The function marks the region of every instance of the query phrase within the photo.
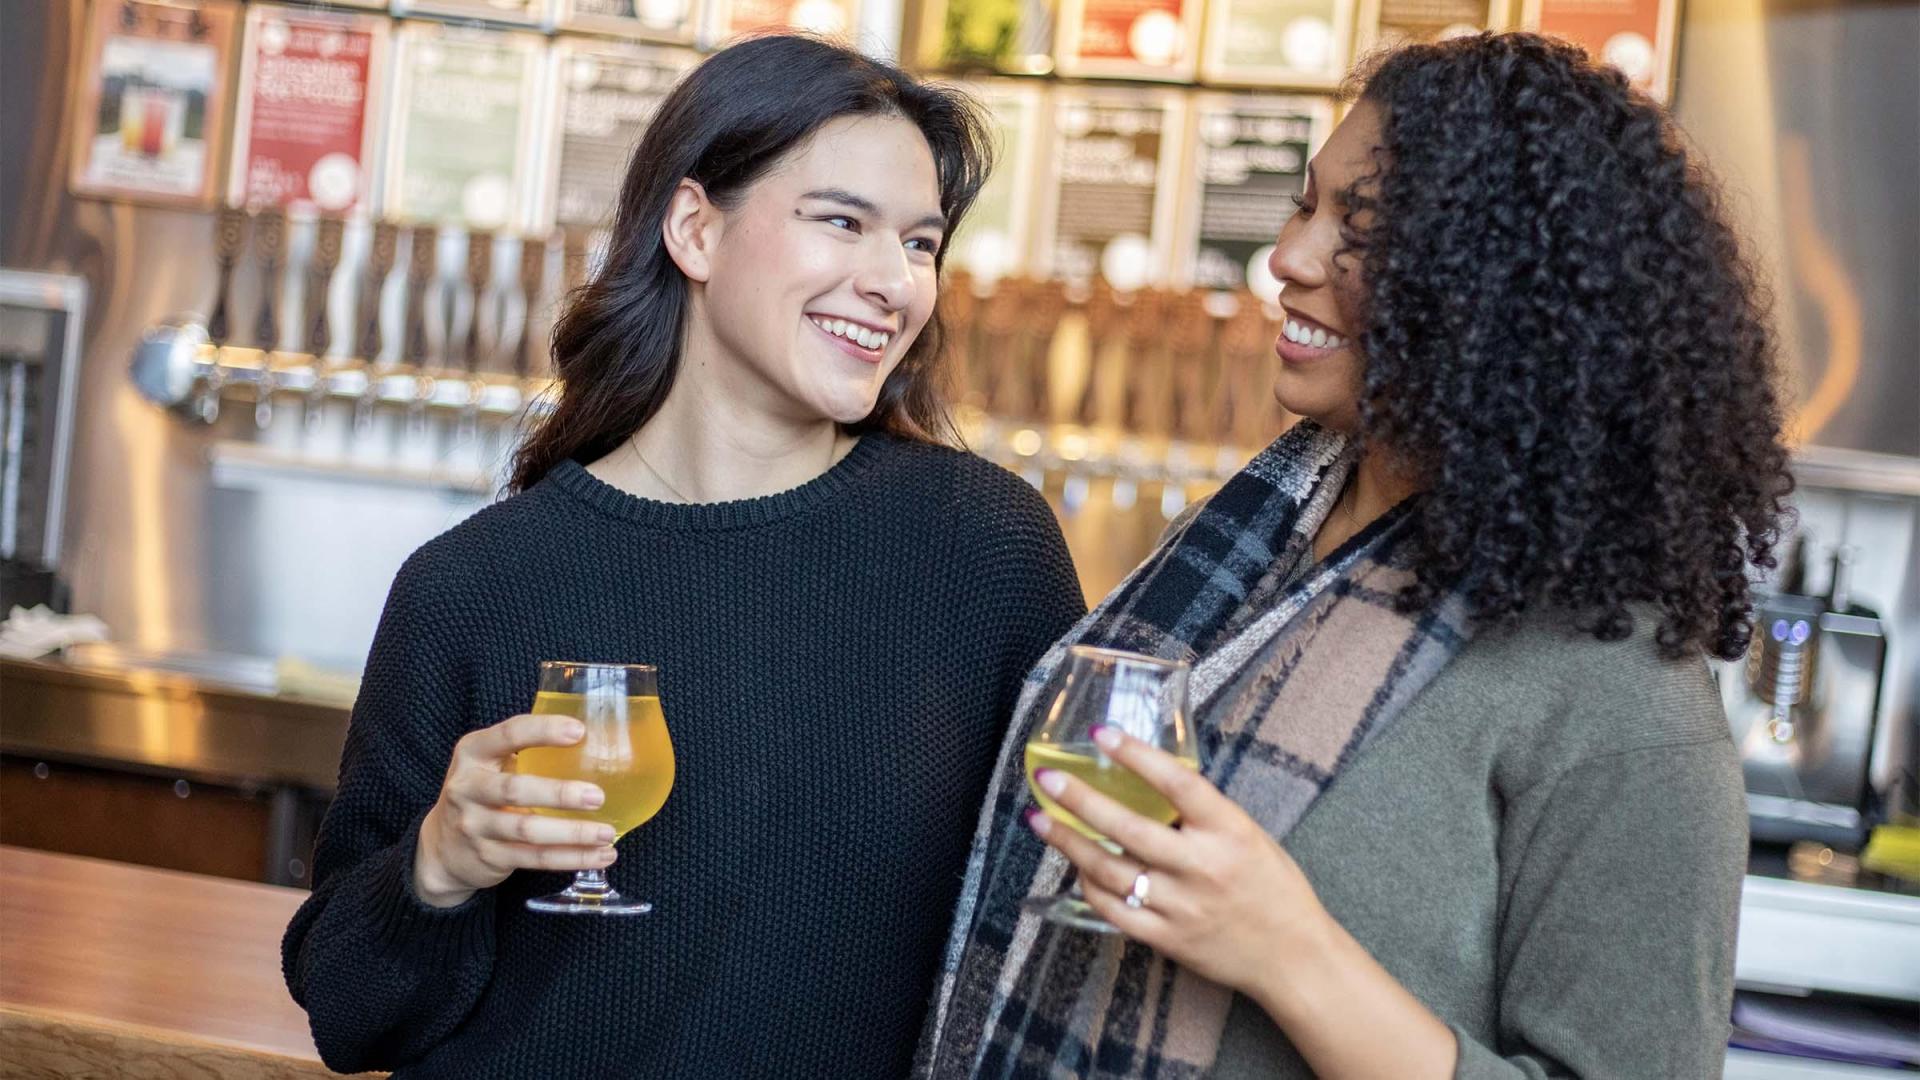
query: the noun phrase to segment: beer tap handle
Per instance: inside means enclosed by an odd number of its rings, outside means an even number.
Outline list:
[[[1100,418],[1100,395],[1103,384],[1103,361],[1109,343],[1115,335],[1122,313],[1117,297],[1110,285],[1103,280],[1097,280],[1092,285],[1086,308],[1089,345],[1088,353],[1089,359],[1075,413],[1076,421],[1086,427],[1096,426]]]
[[[523,303],[523,313],[520,326],[520,338],[514,351],[515,374],[523,380],[545,365],[536,364],[536,355],[541,349],[541,339],[534,330],[543,294],[547,255],[547,243],[544,239],[529,237],[522,242],[520,258],[519,279]]]
[[[419,366],[425,366],[428,351],[426,295],[433,285],[437,269],[438,228],[421,224],[412,231],[407,279],[409,288],[407,329],[403,341],[404,348],[403,361]]]
[[[314,358],[316,369],[329,350],[332,342],[328,302],[332,280],[341,258],[345,223],[337,217],[322,217],[318,226],[310,285],[309,309],[312,315],[308,337],[307,350]]]
[[[278,296],[280,289],[280,263],[285,244],[286,220],[282,211],[269,209],[260,213],[254,223],[254,244],[261,271],[261,301],[254,334],[256,346],[267,352],[277,350],[279,343]]]
[[[972,276],[963,270],[953,270],[939,293],[939,307],[945,331],[949,337],[947,349],[952,365],[952,381],[958,400],[970,403],[977,402],[980,389],[974,369],[976,358],[972,339],[979,307]]]
[[[368,266],[362,304],[363,326],[357,350],[369,370],[376,364],[384,348],[381,312],[385,283],[397,260],[398,238],[396,225],[380,221],[374,227],[370,243]]]
[[[1015,279],[1002,279],[982,306],[980,321],[983,334],[988,383],[985,389],[988,413],[1000,417],[1020,416],[1025,409],[1026,385],[1014,354],[1013,339],[1020,323],[1021,311],[1028,288]]]
[[[1189,441],[1205,441],[1218,437],[1206,430],[1207,380],[1209,369],[1207,361],[1214,326],[1199,293],[1184,292],[1174,298],[1168,330],[1171,401],[1170,415],[1173,437]]]
[[[1148,386],[1156,370],[1150,354],[1155,339],[1162,328],[1163,310],[1160,294],[1156,290],[1144,289],[1136,293],[1124,322],[1123,332],[1128,344],[1121,414],[1123,428],[1133,435],[1140,435],[1149,405]]]
[[[477,374],[479,368],[482,310],[485,302],[491,295],[491,287],[494,235],[489,232],[469,233],[467,256],[467,283],[472,302],[464,350],[464,367],[469,376]]]
[[[239,256],[245,245],[247,216],[241,209],[234,207],[223,207],[216,218],[215,237],[215,252],[218,271],[218,279],[216,299],[207,324],[209,341],[216,347],[224,346],[229,339],[232,282],[234,269]]]
[[[1041,283],[1032,293],[1029,310],[1024,324],[1027,329],[1025,355],[1028,381],[1027,404],[1030,416],[1035,422],[1044,424],[1051,421],[1053,396],[1052,343],[1068,306],[1066,287],[1061,281],[1052,280]]]

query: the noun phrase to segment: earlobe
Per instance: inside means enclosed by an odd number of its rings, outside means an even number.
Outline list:
[[[705,283],[711,275],[711,250],[717,213],[698,183],[689,179],[682,179],[671,197],[661,226],[663,242],[669,256],[684,275],[691,281]]]

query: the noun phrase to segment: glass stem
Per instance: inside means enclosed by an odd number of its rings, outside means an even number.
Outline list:
[[[593,897],[602,896],[612,891],[603,869],[578,870],[570,891],[578,895]]]

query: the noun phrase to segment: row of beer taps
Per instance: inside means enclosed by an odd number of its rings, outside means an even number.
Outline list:
[[[289,219],[280,212],[225,209],[215,219],[216,290],[205,321],[191,317],[151,327],[135,351],[133,380],[150,399],[212,424],[226,398],[252,402],[254,425],[263,430],[274,422],[276,401],[297,398],[310,425],[317,425],[330,400],[351,401],[355,431],[366,429],[381,406],[402,408],[415,426],[450,415],[467,434],[486,421],[506,424],[536,408],[552,385],[545,329],[563,294],[588,280],[597,237],[584,230],[503,238],[482,231],[465,234],[463,273],[447,273],[441,256],[460,241],[435,225],[375,222],[363,228],[357,280],[335,287],[347,252],[347,221],[329,216],[297,223],[304,232],[296,261]],[[951,268],[940,301],[956,415],[968,444],[1036,480],[1055,470],[1082,480],[1094,475],[1202,486],[1230,474],[1288,421],[1271,396],[1277,312],[1248,295],[1146,288],[1123,294],[1099,281],[1077,284],[1024,276],[984,280]],[[244,274],[258,287],[252,311],[241,313],[236,280]],[[517,263],[506,275],[495,274],[501,252]]]

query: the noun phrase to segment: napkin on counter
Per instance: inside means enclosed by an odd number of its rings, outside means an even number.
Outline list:
[[[106,641],[108,632],[106,624],[96,617],[89,615],[64,615],[56,613],[43,604],[30,609],[14,606],[5,622],[0,622],[0,657],[16,659],[34,659],[56,652],[75,643]]]

